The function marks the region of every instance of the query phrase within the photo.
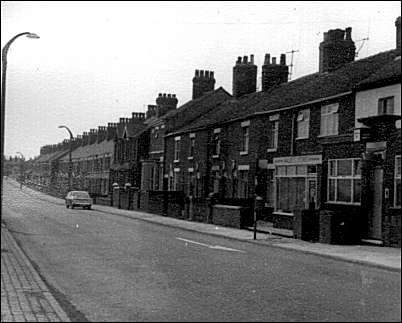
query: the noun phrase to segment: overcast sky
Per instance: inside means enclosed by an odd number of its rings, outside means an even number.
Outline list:
[[[195,69],[215,70],[216,87],[222,86],[231,93],[232,89],[232,68],[238,56],[254,54],[260,81],[261,67],[265,53],[277,56],[293,49],[300,51],[295,53],[292,79],[318,71],[319,44],[328,29],[352,27],[352,36],[359,50],[363,38],[369,37],[360,50],[357,59],[395,48],[395,21],[401,10],[400,1],[324,2],[248,2],[158,2],[76,1],[1,1],[1,43],[3,47],[10,38],[19,33],[27,31],[37,33],[41,39],[20,38],[13,43],[8,53],[5,155],[15,155],[18,150],[28,158],[37,156],[41,146],[60,142],[69,136],[65,130],[57,127],[65,123],[76,135],[111,122],[117,122],[120,117],[130,117],[132,112],[145,112],[147,104],[154,104],[158,93],[176,93],[180,105],[191,99],[192,79]],[[292,57],[287,53],[288,64]]]

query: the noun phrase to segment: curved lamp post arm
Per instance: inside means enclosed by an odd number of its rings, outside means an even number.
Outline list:
[[[64,128],[69,132],[70,138],[71,139],[73,139],[73,135],[71,131],[67,126],[63,125],[62,125],[57,128]]]
[[[9,48],[14,41],[19,37],[26,35],[30,38],[39,38],[39,36],[37,34],[28,32],[24,32],[16,35],[9,40],[3,48],[2,51],[2,58],[3,64],[6,63],[7,63],[7,55]]]

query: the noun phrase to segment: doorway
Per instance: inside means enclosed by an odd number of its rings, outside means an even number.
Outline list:
[[[371,190],[373,199],[372,202],[371,215],[369,221],[369,238],[378,240],[382,240],[382,211],[383,179],[383,169],[377,166],[373,169],[371,179]]]

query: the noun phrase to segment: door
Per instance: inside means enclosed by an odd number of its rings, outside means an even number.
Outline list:
[[[383,184],[383,169],[379,167],[375,167],[373,171],[372,179],[371,184],[371,188],[373,195],[373,200],[372,207],[371,218],[369,222],[369,238],[375,239],[382,240],[382,206]]]
[[[315,179],[308,179],[308,194],[307,198],[308,204],[308,209],[314,210],[316,208],[317,204],[317,187],[316,189],[317,184],[317,180]]]

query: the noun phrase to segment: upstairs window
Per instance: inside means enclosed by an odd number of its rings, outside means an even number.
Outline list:
[[[174,155],[174,161],[177,162],[179,161],[180,151],[180,137],[175,137]]]
[[[380,98],[378,101],[378,115],[393,115],[394,111],[394,96],[390,96],[392,97]]]
[[[297,138],[307,138],[309,137],[309,133],[310,113],[310,109],[300,110],[297,116]]]
[[[212,152],[215,157],[219,156],[220,152],[221,145],[220,134],[220,128],[216,129],[215,128],[213,135],[213,152]]]
[[[243,153],[248,153],[249,145],[249,125],[242,127],[242,145],[241,149]]]
[[[278,145],[279,124],[279,115],[272,115],[274,116],[270,116],[269,120],[268,129],[268,151],[274,151],[277,149]]]
[[[194,157],[195,145],[195,134],[190,134],[190,141],[189,150],[189,154],[188,158],[190,158],[190,159]]]
[[[394,203],[395,207],[401,207],[401,157],[400,155],[395,157],[395,175],[394,194]]]
[[[322,106],[321,111],[321,128],[320,135],[322,136],[326,136],[337,135],[338,133],[338,109],[339,105],[340,104],[337,103],[333,104]]]

